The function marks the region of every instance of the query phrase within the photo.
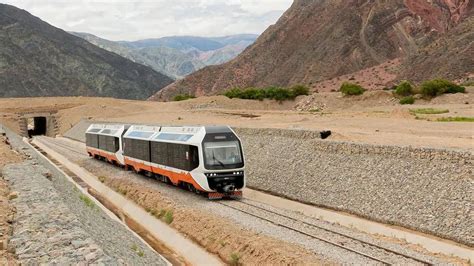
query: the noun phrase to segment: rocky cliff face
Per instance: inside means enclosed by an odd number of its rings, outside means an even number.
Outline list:
[[[427,79],[437,78],[441,77],[453,80],[474,76],[474,16],[470,16],[443,36],[426,46],[420,48],[418,52],[405,59],[399,71],[399,78],[408,79],[416,82],[420,82]]]
[[[62,96],[100,96],[133,99],[146,99],[174,80],[149,68],[97,47],[82,39],[67,33],[44,22],[25,11],[8,5],[0,4],[0,97]]]
[[[300,83],[312,86],[320,82],[381,64],[393,59],[414,57],[422,49],[431,44],[449,32],[472,15],[472,1],[466,0],[340,0],[295,0],[292,6],[280,19],[276,24],[270,27],[257,39],[256,43],[247,49],[235,59],[225,64],[206,68],[170,85],[150,99],[155,100],[166,100],[179,93],[191,93],[197,96],[215,94],[232,87],[263,86],[274,85],[285,86]]]

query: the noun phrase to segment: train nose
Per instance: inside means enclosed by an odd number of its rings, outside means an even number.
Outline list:
[[[235,190],[235,186],[232,184],[230,185],[223,186],[225,187],[223,189],[225,193],[229,192],[233,192]]]

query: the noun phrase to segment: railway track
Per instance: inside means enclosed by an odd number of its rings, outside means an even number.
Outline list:
[[[356,238],[312,223],[306,222],[264,207],[251,203],[255,201],[247,199],[243,199],[239,201],[222,201],[217,203],[246,214],[273,224],[280,227],[293,231],[311,238],[337,247],[349,252],[357,254],[366,258],[385,265],[402,264],[408,263],[412,264],[433,265],[433,263],[404,253]],[[401,263],[400,259],[404,261]]]
[[[380,264],[388,265],[401,264],[410,264],[433,265],[432,262],[422,259],[385,247],[339,232],[335,231],[323,226],[292,217],[286,214],[265,207],[265,204],[245,198],[239,201],[217,201],[216,204],[219,204],[253,217],[308,237],[314,240],[319,241],[358,255]],[[85,153],[76,151],[78,150],[70,145],[53,140],[47,139],[46,144],[65,151],[79,154],[84,157],[88,157]],[[75,174],[72,174],[73,179]]]
[[[49,140],[47,141],[48,145],[52,145],[58,147],[72,152],[76,154],[80,155],[84,157],[88,157],[88,156],[84,150],[84,152],[80,152],[76,150],[78,149],[72,148],[65,144],[60,143],[57,141],[53,141]],[[41,141],[42,141],[42,138],[38,139]]]

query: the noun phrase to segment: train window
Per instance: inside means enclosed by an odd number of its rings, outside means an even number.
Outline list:
[[[99,143],[98,148],[105,151],[107,150],[107,145],[106,136],[102,135],[99,135]]]
[[[205,165],[207,169],[228,169],[242,167],[243,163],[241,152],[240,145],[238,141],[222,141],[218,142],[204,142],[204,149]]]
[[[151,162],[154,163],[179,169],[189,171],[193,170],[199,166],[199,154],[198,147],[189,145],[152,141],[150,145],[151,157]]]
[[[168,148],[167,143],[157,142],[151,142],[151,162],[162,165],[168,165]]]
[[[107,136],[106,139],[106,143],[107,151],[112,152],[116,153],[114,152],[118,151],[116,149],[115,141],[115,137],[109,136]]]
[[[198,147],[194,146],[189,146],[189,161],[190,159],[189,166],[190,166],[188,170],[190,171],[198,167],[199,165],[199,156]]]
[[[150,146],[149,141],[141,140],[134,139],[124,138],[124,153],[126,156],[142,160],[149,162],[150,160]]]
[[[120,138],[116,137],[114,139],[114,144],[115,148],[114,146],[114,151],[117,152],[120,148],[120,144],[119,139]]]
[[[87,133],[86,136],[86,146],[96,148],[98,148],[98,135],[94,134],[91,134]]]

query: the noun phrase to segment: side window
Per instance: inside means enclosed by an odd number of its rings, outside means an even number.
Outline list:
[[[199,165],[199,158],[198,147],[194,146],[189,146],[189,154],[190,166],[188,170],[190,171],[198,167]]]
[[[107,136],[99,135],[99,149],[106,151],[107,149],[107,142],[106,137]]]
[[[119,151],[119,150],[120,146],[119,148],[120,142],[119,144],[119,139],[120,138],[116,137],[114,139],[115,152]]]
[[[152,162],[163,165],[168,165],[168,156],[167,145],[166,143],[156,142],[151,142],[151,151],[152,159],[151,157]]]

